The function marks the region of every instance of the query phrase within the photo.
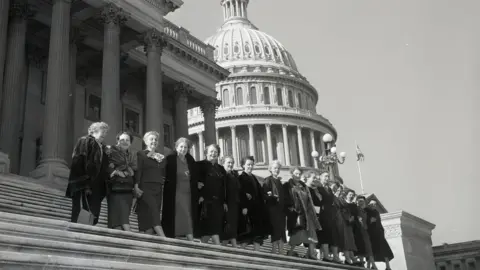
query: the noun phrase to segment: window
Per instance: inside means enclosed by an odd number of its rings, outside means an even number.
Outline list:
[[[290,91],[292,90],[288,91],[288,102],[290,107],[294,107],[294,100],[292,91]]]
[[[140,114],[137,112],[129,108],[125,108],[124,111],[124,125],[123,129],[127,131],[137,135],[141,133],[140,126]]]
[[[258,43],[257,42],[254,46],[255,52],[258,54],[260,54],[261,50],[260,51],[260,47]]]
[[[269,55],[270,53],[270,52],[269,48],[266,44],[264,48],[265,54]]]
[[[228,107],[229,105],[229,93],[228,89],[224,89],[223,91],[222,98],[222,106],[224,107]]]
[[[228,43],[225,43],[223,50],[223,53],[226,55],[228,55],[229,51]]]
[[[467,269],[470,270],[476,270],[476,265],[474,261],[469,261],[467,265],[468,266]]]
[[[439,270],[447,270],[446,267],[447,266],[440,266]]]
[[[169,147],[170,149],[171,143],[171,129],[170,125],[166,124],[164,124],[164,146]]]
[[[277,138],[276,136],[272,136],[272,144],[273,152],[272,150],[273,158],[272,156],[270,160],[277,160],[278,158],[277,147],[278,141],[277,143]]]
[[[298,104],[298,108],[302,109],[303,108],[302,95],[299,93],[297,93]]]
[[[235,95],[236,100],[236,104],[237,106],[239,105],[243,105],[243,91],[241,87],[238,87],[236,90],[236,97]]]
[[[250,99],[250,104],[257,104],[257,94],[256,89],[253,85],[250,89],[249,97]]]
[[[240,47],[239,49],[239,44],[237,43],[235,43],[234,48],[234,53],[237,54],[239,53]]]
[[[247,41],[244,46],[244,49],[246,53],[250,53],[251,49],[249,44]]]
[[[87,113],[86,118],[91,121],[96,122],[100,121],[101,117],[101,98],[95,95],[91,94],[89,94],[88,96],[87,94],[86,115]]]
[[[268,104],[266,105],[270,104],[270,96],[269,89],[268,87],[264,87],[263,92],[264,104]]]
[[[277,98],[278,104],[279,106],[283,106],[283,97],[282,90],[281,88],[277,88],[276,91]]]

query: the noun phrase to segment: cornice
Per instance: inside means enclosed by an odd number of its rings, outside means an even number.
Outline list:
[[[396,211],[398,212],[386,213],[382,215],[382,220],[386,221],[388,220],[392,220],[399,219],[402,225],[403,224],[410,224],[416,228],[420,227],[427,230],[433,230],[436,226],[436,225],[416,216],[404,211]]]

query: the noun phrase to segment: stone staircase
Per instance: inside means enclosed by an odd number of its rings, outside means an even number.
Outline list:
[[[98,226],[91,226],[69,223],[71,201],[64,197],[62,192],[54,190],[32,183],[34,180],[13,175],[0,174],[0,269],[165,269],[255,269],[276,270],[297,269],[301,270],[312,269],[358,269],[354,267],[319,262],[298,258],[270,254],[266,252],[256,252],[212,245],[140,234],[136,232],[126,232],[106,228],[106,205],[104,203]],[[137,230],[136,216],[132,215],[130,219],[133,230]],[[263,246],[264,251],[270,251],[270,243],[268,242]]]

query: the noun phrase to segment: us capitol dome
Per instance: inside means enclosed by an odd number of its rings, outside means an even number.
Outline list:
[[[224,23],[216,33],[204,42],[214,47],[214,60],[231,73],[227,79],[216,84],[217,98],[221,101],[216,114],[216,137],[221,150],[221,156],[229,155],[235,158],[235,167],[239,168],[241,158],[250,155],[255,157],[257,175],[264,177],[269,175],[267,168],[270,161],[278,159],[284,166],[282,174],[286,174],[291,166],[310,167],[317,167],[311,155],[313,150],[323,153],[326,146],[322,140],[323,134],[331,134],[335,140],[337,136],[336,130],[327,119],[315,112],[319,96],[316,90],[299,71],[293,57],[281,43],[271,36],[261,31],[248,19],[247,12],[248,0],[222,0],[221,4],[223,11]],[[204,120],[200,108],[189,109],[189,132],[194,143],[192,153],[197,160],[204,158]]]

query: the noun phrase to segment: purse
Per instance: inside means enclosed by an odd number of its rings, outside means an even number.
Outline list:
[[[134,185],[133,177],[131,176],[122,177],[118,176],[114,176],[110,181],[111,191],[114,192],[132,192]]]
[[[89,225],[93,225],[94,223],[95,217],[96,216],[91,213],[89,204],[85,194],[84,192],[81,197],[80,206],[81,204],[81,209],[78,216],[77,221],[77,223],[82,224]],[[88,209],[84,209],[83,206],[83,204],[84,200],[86,204]]]

